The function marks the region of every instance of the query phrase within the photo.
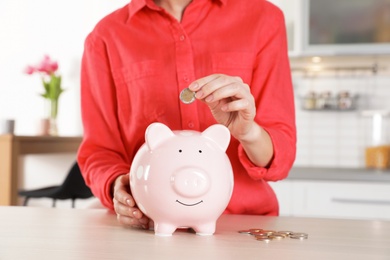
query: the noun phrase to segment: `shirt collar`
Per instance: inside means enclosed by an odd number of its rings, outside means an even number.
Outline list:
[[[135,13],[136,13],[146,6],[147,6],[152,9],[156,9],[156,5],[154,4],[153,0],[131,0],[128,7],[129,9],[129,18],[133,17]],[[209,0],[207,1],[215,2],[220,4],[225,5],[228,0]]]

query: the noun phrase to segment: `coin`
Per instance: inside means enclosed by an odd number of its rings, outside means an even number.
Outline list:
[[[302,240],[304,239],[308,239],[308,234],[304,233],[296,233],[294,232],[290,234],[290,238],[294,239],[298,239]]]
[[[256,240],[261,241],[268,243],[273,240],[281,240],[285,238],[290,237],[291,239],[295,239],[302,240],[308,239],[308,235],[307,233],[288,231],[282,231],[266,230],[259,228],[249,228],[251,229],[247,229],[238,231],[240,233],[250,234],[256,238]]]
[[[278,233],[283,234],[285,234],[287,236],[291,235],[293,232],[294,231],[278,231]]]
[[[264,238],[256,238],[256,240],[264,242],[269,243],[272,239],[268,237]]]
[[[188,88],[184,88],[180,93],[179,99],[185,104],[190,104],[195,101],[195,95],[196,93],[192,91]]]
[[[262,238],[269,238],[269,236],[267,235],[255,235],[256,240],[257,239]]]
[[[291,239],[296,239],[303,240],[308,239],[307,235],[306,237],[300,236],[290,236]]]
[[[295,236],[308,237],[308,234],[304,233],[294,232],[289,235],[291,236]]]
[[[259,231],[261,232],[252,232],[249,234],[256,236],[268,236],[271,234],[267,232]]]
[[[249,230],[240,230],[237,232],[247,234],[251,234],[251,231]]]
[[[284,233],[282,233],[278,231],[278,232],[273,233],[272,235],[275,235],[280,236],[284,238],[288,237],[290,236]]]
[[[269,235],[269,238],[277,240],[280,240],[285,238],[285,236],[282,236],[284,235],[274,233],[274,234]]]
[[[264,233],[268,235],[273,235],[271,234],[278,232],[274,230],[262,230],[262,233]]]
[[[263,229],[253,228],[248,230],[252,233],[260,232],[264,230]]]

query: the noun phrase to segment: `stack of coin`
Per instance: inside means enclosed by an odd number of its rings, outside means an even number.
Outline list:
[[[283,231],[267,230],[259,228],[252,228],[250,229],[237,231],[240,233],[253,235],[256,239],[256,240],[261,241],[268,243],[272,240],[281,240],[285,238],[297,239],[301,240],[308,239],[308,235],[307,233],[288,231]]]

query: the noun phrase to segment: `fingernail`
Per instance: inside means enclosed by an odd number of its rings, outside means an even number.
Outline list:
[[[206,97],[205,101],[207,102],[211,102],[213,100],[213,96],[211,95],[210,95]]]
[[[196,92],[195,96],[197,99],[201,99],[203,95],[203,91],[199,90],[201,91]]]
[[[189,89],[193,91],[195,91],[199,89],[199,84],[197,82],[193,82],[195,83],[191,83],[189,86]]]
[[[132,206],[131,203],[130,199],[127,199],[126,202],[127,205]]]

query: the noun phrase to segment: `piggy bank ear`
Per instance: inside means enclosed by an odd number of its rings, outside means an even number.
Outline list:
[[[220,124],[216,124],[209,127],[204,131],[202,132],[202,136],[212,140],[213,141],[224,151],[226,151],[230,141],[230,133],[228,129],[224,126]]]
[[[145,134],[145,137],[146,143],[150,151],[156,148],[159,144],[168,139],[174,136],[174,134],[169,127],[161,123],[153,123],[147,127]]]

